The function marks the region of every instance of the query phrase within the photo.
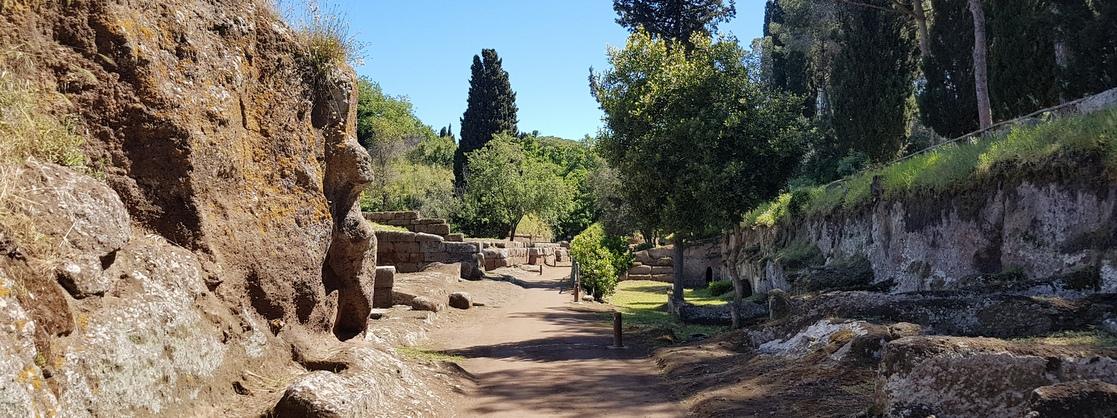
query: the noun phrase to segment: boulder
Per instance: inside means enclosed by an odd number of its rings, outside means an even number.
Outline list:
[[[14,207],[17,212],[34,220],[36,233],[46,238],[37,241],[53,243],[50,251],[58,251],[61,262],[55,273],[59,283],[75,298],[80,299],[96,295],[102,295],[110,289],[112,278],[104,275],[103,270],[111,265],[116,252],[127,243],[131,234],[130,219],[126,208],[116,193],[103,182],[61,166],[29,160],[20,171],[18,183],[24,191],[16,191],[20,197]],[[16,233],[16,247],[33,246],[33,242],[20,242],[20,236]],[[27,248],[33,252],[38,248]]]
[[[435,301],[425,296],[417,296],[411,300],[410,305],[414,310],[420,311],[439,312],[442,306]]]
[[[1025,416],[1031,418],[1061,417],[1092,418],[1109,418],[1117,416],[1117,385],[1094,379],[1070,382],[1041,387],[1034,390],[1028,402],[1028,411]]]
[[[332,417],[345,418],[395,416],[419,416],[434,415],[445,406],[444,402],[433,395],[433,389],[427,386],[415,373],[411,366],[390,353],[367,344],[343,346],[338,353],[328,358],[307,364],[323,366],[297,378],[284,392],[282,397],[267,415],[279,418],[293,417]]]
[[[456,292],[449,295],[449,306],[459,309],[470,309],[472,306],[472,300],[469,294],[465,292]]]
[[[778,320],[790,316],[792,309],[791,303],[786,293],[779,289],[773,289],[768,294],[768,300],[769,318],[772,320]]]
[[[885,345],[879,374],[883,380],[879,407],[885,414],[895,416],[931,415],[944,416],[1023,416],[1029,407],[1028,401],[1037,388],[1075,380],[1099,379],[1117,385],[1117,349],[1102,349],[1086,346],[1051,346],[1042,344],[1014,342],[989,338],[916,336],[897,339]]]

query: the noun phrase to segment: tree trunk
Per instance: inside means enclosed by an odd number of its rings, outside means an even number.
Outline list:
[[[911,0],[912,11],[912,15],[915,21],[917,28],[918,42],[921,54],[921,57],[925,59],[930,56],[929,41],[929,33],[925,11],[923,7],[923,0]]]
[[[673,275],[672,298],[677,301],[684,301],[683,283],[683,274],[685,245],[683,240],[677,232],[674,241],[673,270]]]
[[[516,234],[519,222],[523,219],[524,215],[520,215],[514,220],[509,228],[509,241],[515,241]]]
[[[985,16],[981,0],[969,0],[969,7],[973,16],[975,41],[973,53],[973,60],[975,81],[980,128],[984,130],[989,129],[992,125],[991,105],[989,97],[988,82],[987,49],[985,27]]]
[[[743,290],[740,276],[735,268],[729,268],[728,270],[734,289],[734,295],[732,303],[730,304],[731,322],[732,329],[738,329],[742,326],[739,309],[738,308],[743,303]]]

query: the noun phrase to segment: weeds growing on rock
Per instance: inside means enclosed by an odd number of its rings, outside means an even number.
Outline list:
[[[335,5],[314,0],[304,0],[301,4],[291,8],[283,13],[298,33],[307,51],[307,59],[318,75],[322,76],[328,74],[334,69],[349,63],[357,65],[362,61],[365,45],[359,41],[342,12]]]
[[[29,158],[75,168],[85,172],[87,161],[81,150],[84,139],[77,131],[78,121],[70,115],[57,116],[51,110],[66,107],[65,98],[60,95],[52,95],[44,92],[25,75],[34,73],[34,66],[29,56],[16,47],[0,48],[0,139],[0,200],[0,242],[18,243],[22,250],[35,255],[39,260],[50,260],[57,243],[52,243],[42,234],[37,231],[31,218],[21,209],[30,204],[23,196],[36,192],[14,181],[19,177],[22,164]]]

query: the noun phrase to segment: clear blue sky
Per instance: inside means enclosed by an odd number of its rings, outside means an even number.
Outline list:
[[[588,88],[588,68],[606,68],[606,46],[623,46],[628,33],[614,22],[615,17],[610,0],[337,0],[336,6],[347,16],[352,29],[366,45],[365,63],[356,71],[379,83],[388,94],[408,96],[420,119],[436,129],[451,122],[458,132],[460,117],[465,110],[472,57],[483,48],[494,48],[502,58],[513,88],[517,93],[519,129],[574,139],[596,133],[601,124],[601,113]],[[760,0],[737,0],[737,19],[721,26],[721,31],[733,34],[746,46],[761,33],[764,1]]]

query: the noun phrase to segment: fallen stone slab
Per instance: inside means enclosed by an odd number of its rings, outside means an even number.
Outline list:
[[[878,407],[888,416],[910,417],[935,415],[942,417],[994,416],[1022,417],[1029,408],[1028,401],[1037,388],[1075,380],[1098,379],[1107,383],[1117,384],[1117,349],[1085,346],[1057,346],[983,338],[928,336],[900,338],[885,345],[880,374],[883,379]]]
[[[1110,418],[1117,417],[1117,385],[1094,379],[1062,383],[1038,388],[1034,390],[1028,404],[1028,412],[1024,415],[1029,418],[1050,417]]]

